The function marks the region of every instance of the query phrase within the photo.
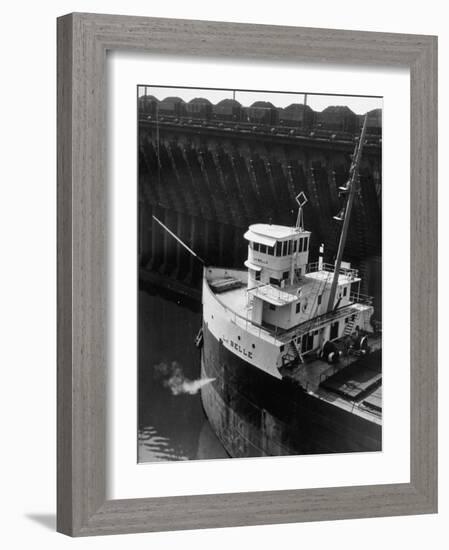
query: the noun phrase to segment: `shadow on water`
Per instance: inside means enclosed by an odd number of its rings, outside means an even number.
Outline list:
[[[139,415],[138,448],[139,462],[224,458],[228,456],[211,429],[206,418],[202,407],[199,390],[200,366],[200,351],[194,346],[194,339],[201,325],[201,310],[200,305],[182,297],[167,296],[147,287],[139,292]]]

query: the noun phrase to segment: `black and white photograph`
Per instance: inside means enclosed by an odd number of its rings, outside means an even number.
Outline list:
[[[444,549],[449,518],[449,485],[444,465],[449,458],[449,400],[444,397],[449,381],[444,340],[449,298],[437,281],[449,270],[444,235],[449,234],[449,186],[437,181],[449,142],[446,126],[449,85],[449,44],[445,3],[434,1],[405,10],[403,4],[380,0],[368,8],[356,0],[309,2],[174,0],[169,2],[84,0],[37,3],[26,1],[5,3],[2,33],[2,177],[1,364],[4,370],[2,400],[2,540],[5,548],[59,550],[149,550],[276,550],[281,547],[379,550],[399,541],[406,550]]]
[[[382,451],[382,269],[381,230],[382,194],[382,97],[327,95],[305,90],[297,93],[139,85],[137,91],[138,141],[138,255],[139,259],[138,336],[138,462]]]

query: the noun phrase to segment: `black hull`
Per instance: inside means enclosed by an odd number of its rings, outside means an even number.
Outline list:
[[[202,387],[201,393],[204,410],[214,430],[231,457],[245,457],[381,451],[382,426],[342,409],[305,392],[294,382],[276,379],[241,359],[225,348],[212,334],[205,323],[203,327],[204,340],[202,356],[202,377],[215,378],[215,381]]]

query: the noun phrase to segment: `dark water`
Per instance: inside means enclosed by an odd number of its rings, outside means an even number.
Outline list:
[[[163,294],[155,289],[148,288],[139,292],[139,384],[138,391],[139,401],[138,456],[140,462],[224,458],[228,456],[210,427],[201,405],[200,392],[188,393],[196,390],[195,385],[191,383],[200,378],[200,353],[193,343],[201,324],[201,305],[185,298]]]

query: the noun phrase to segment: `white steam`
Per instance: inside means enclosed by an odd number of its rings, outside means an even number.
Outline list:
[[[216,378],[200,378],[196,380],[191,380],[184,376],[182,367],[178,362],[174,361],[169,364],[163,362],[154,366],[154,369],[156,377],[162,379],[163,386],[169,388],[173,395],[189,394],[192,395],[196,394],[202,387],[214,381]]]

